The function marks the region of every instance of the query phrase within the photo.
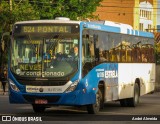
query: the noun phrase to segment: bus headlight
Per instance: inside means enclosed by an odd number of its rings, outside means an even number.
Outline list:
[[[75,90],[79,82],[79,80],[74,81],[70,86],[69,86],[65,92],[67,92],[65,93],[71,92]]]
[[[9,84],[12,89],[13,90],[17,92],[21,91],[18,89],[18,88],[10,78],[9,80]]]

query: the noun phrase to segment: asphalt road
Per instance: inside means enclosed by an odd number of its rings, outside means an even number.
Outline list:
[[[35,114],[32,109],[32,106],[27,104],[10,104],[8,100],[8,95],[0,95],[0,114],[1,116],[30,117],[40,117],[42,121],[101,121],[99,122],[106,121],[133,121],[134,118],[138,118],[143,120],[144,117],[149,118],[154,118],[160,121],[160,92],[157,92],[153,94],[148,94],[140,98],[140,102],[138,106],[134,108],[135,107],[121,107],[119,102],[108,102],[105,106],[103,110],[98,113],[100,114],[94,115],[89,115],[86,110],[85,107],[79,107],[81,108],[66,106],[56,106],[49,108],[47,108],[45,112],[39,114]],[[148,121],[150,120],[146,120],[144,121]]]

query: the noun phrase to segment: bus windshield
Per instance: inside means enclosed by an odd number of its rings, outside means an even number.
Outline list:
[[[15,33],[14,36],[12,44],[11,57],[11,69],[13,73],[19,76],[24,77],[53,77],[65,77],[70,75],[76,72],[78,68],[78,53],[79,37],[79,33],[65,33],[61,32],[51,33],[40,33],[36,32],[32,33],[31,32],[23,33],[25,32],[21,33]]]

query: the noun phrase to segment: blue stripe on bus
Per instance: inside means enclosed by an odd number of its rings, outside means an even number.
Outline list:
[[[121,31],[119,27],[116,27],[104,25],[92,23],[84,23],[83,26],[84,24],[84,28],[88,28],[98,30],[111,32],[118,33],[122,32]]]
[[[127,34],[130,34],[130,29],[127,29]]]
[[[138,31],[136,29],[135,31],[135,35],[138,35]]]
[[[81,22],[81,23],[83,26],[83,28],[87,28],[95,30],[106,31],[108,32],[121,33],[121,28],[119,27],[110,26],[99,24],[88,22]],[[151,38],[155,38],[154,37],[153,33],[140,31],[136,30],[128,29],[127,30],[126,34],[134,35],[135,36],[139,36]]]
[[[154,38],[154,37],[153,33],[145,32],[139,31],[139,36],[145,37]]]

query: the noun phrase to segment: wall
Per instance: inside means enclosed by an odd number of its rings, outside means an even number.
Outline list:
[[[93,14],[96,15],[99,17],[99,20],[107,20],[117,22],[128,24],[132,26],[135,30],[140,30],[140,25],[139,27],[140,19],[140,3],[142,2],[147,4],[147,3],[151,4],[152,8],[157,8],[157,4],[158,4],[157,0],[111,0],[103,0],[101,3],[102,6],[98,7],[97,8],[96,12]],[[147,21],[153,22],[152,23],[151,28],[156,28],[157,22],[157,9],[153,9],[152,15],[152,19]],[[146,8],[145,6],[143,9]]]
[[[100,20],[107,20],[111,21],[124,23],[133,26],[133,17],[134,9],[133,11],[134,4],[134,0],[133,1],[131,0],[111,0],[113,1],[109,0],[103,0],[102,4],[101,2],[102,7],[97,7],[97,11],[93,14],[98,15],[98,16]]]
[[[160,32],[160,25],[157,25],[157,30],[158,28],[157,32]],[[160,23],[160,22],[159,21],[159,23]]]

